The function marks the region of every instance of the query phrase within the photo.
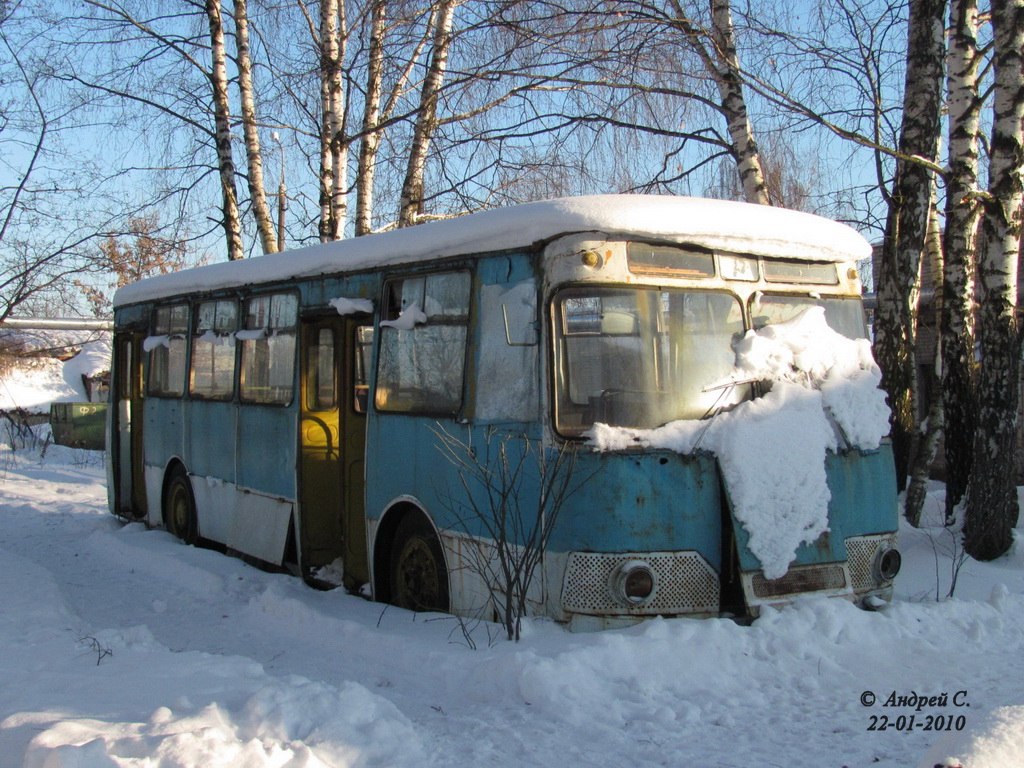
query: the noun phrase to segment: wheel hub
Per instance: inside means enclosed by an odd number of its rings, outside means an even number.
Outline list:
[[[399,600],[412,609],[436,609],[439,602],[438,569],[427,542],[415,537],[407,542],[401,553],[397,570],[397,589]]]

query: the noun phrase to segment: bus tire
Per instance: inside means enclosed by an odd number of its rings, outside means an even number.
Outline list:
[[[397,527],[390,555],[390,602],[396,606],[419,612],[449,612],[448,577],[440,541],[429,523],[420,513],[409,513],[404,516]]]
[[[173,470],[164,492],[163,507],[164,521],[168,531],[187,544],[195,544],[198,539],[198,528],[195,502],[191,483],[185,470],[179,466]]]

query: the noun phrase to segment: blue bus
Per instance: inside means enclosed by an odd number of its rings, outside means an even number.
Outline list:
[[[698,444],[683,450],[635,442],[597,451],[592,442],[596,426],[638,435],[666,424],[706,421],[764,393],[759,384],[733,375],[737,342],[753,330],[822,306],[829,327],[851,340],[866,337],[857,262],[871,252],[861,236],[844,225],[802,213],[741,203],[677,197],[608,195],[560,199],[482,212],[405,229],[148,278],[117,291],[108,443],[109,503],[114,515],[295,572],[315,585],[338,585],[402,607],[490,619],[511,607],[583,630],[615,626],[653,616],[756,616],[761,607],[813,593],[867,602],[889,599],[898,566],[896,492],[890,445],[838,445],[822,458],[828,486],[827,530],[796,548],[784,574],[767,578],[738,515],[718,457]]]

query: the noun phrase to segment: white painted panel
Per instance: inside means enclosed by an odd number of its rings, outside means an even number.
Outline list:
[[[164,467],[145,465],[144,470],[145,489],[146,495],[147,523],[152,526],[162,526],[162,492],[164,473]]]
[[[238,497],[242,495],[233,483],[229,483],[214,477],[191,476],[191,480],[197,509],[197,515],[200,535],[204,538],[223,544],[227,544],[233,521]]]
[[[235,509],[228,538],[227,545],[231,548],[273,564],[282,563],[293,506],[292,502],[239,490],[235,495]]]

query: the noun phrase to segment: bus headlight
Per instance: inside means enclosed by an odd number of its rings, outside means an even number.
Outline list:
[[[602,267],[604,261],[599,253],[593,250],[586,250],[581,255],[581,262],[586,268],[595,269]]]
[[[612,589],[616,598],[625,604],[631,606],[638,606],[648,601],[653,595],[656,589],[656,580],[655,575],[650,565],[645,562],[637,560],[631,560],[621,565],[614,573]]]
[[[891,546],[882,546],[876,553],[873,564],[873,574],[876,582],[889,582],[893,580],[900,570],[902,559],[898,550]]]

